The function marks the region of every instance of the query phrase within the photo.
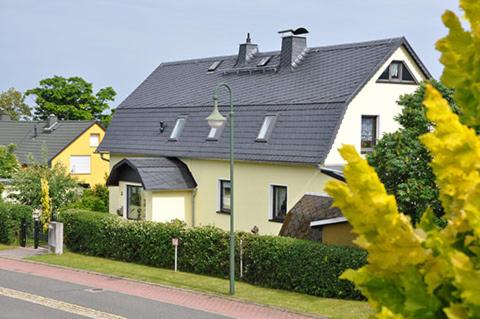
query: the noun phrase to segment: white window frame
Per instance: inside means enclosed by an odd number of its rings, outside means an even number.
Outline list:
[[[375,137],[375,142],[376,142],[374,146],[377,144],[380,139],[380,115],[376,114],[361,114],[360,121],[360,153],[363,155],[370,153],[370,152],[362,150],[362,121],[363,117],[374,117],[376,118]]]
[[[288,200],[289,202],[289,197],[288,195],[289,191],[289,187],[287,184],[271,183],[269,185],[269,195],[268,214],[268,220],[271,222],[279,222],[279,221],[274,219],[273,212],[274,205],[273,204],[274,190],[274,186],[281,187],[286,187],[287,191],[287,202],[286,213],[288,213],[289,209]]]
[[[268,139],[272,131],[275,124],[277,115],[275,114],[266,114],[264,118],[261,126],[259,131],[258,132],[257,136],[256,141],[261,141],[266,142]],[[269,123],[267,124],[267,119],[271,119]],[[263,130],[264,134],[261,134]]]
[[[89,141],[90,147],[98,147],[100,143],[100,134],[98,133],[91,133],[89,137]],[[96,146],[95,143],[92,143],[92,137],[96,137],[97,138],[96,142]]]
[[[217,181],[217,209],[217,213],[221,214],[225,214],[229,215],[230,213],[231,212],[222,211],[222,190],[223,192],[222,186],[222,182],[230,182],[231,184],[230,178],[218,178]],[[230,189],[232,189],[231,187],[230,185]]]
[[[182,133],[186,123],[187,119],[187,117],[186,116],[182,116],[177,118],[173,129],[169,137],[169,140],[174,141],[178,140],[179,137]]]
[[[73,175],[86,175],[91,174],[91,156],[89,155],[71,155],[70,158],[70,173]],[[88,172],[87,170],[77,171],[75,170],[74,172],[74,166],[73,159],[76,158],[88,159]]]

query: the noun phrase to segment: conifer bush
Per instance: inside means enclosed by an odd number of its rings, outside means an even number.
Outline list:
[[[32,214],[32,210],[29,206],[21,205],[10,203],[0,202],[0,243],[5,244],[13,244],[19,242],[20,228],[21,220],[25,219],[27,223],[27,232],[32,233],[33,229]]]
[[[348,163],[344,171],[348,183],[330,182],[327,186],[327,192],[334,197],[334,202],[349,220],[358,236],[356,243],[368,251],[368,263],[359,269],[346,271],[341,278],[352,280],[376,310],[375,318],[392,319],[414,318],[423,319],[455,319],[480,318],[480,138],[476,133],[480,127],[480,2],[476,0],[461,0],[461,5],[472,30],[464,30],[458,18],[450,10],[444,14],[443,21],[450,31],[448,35],[437,43],[437,47],[442,53],[441,62],[446,66],[441,81],[455,89],[455,100],[460,109],[460,117],[453,113],[446,100],[431,86],[427,87],[424,103],[427,109],[427,117],[434,125],[432,131],[422,136],[421,140],[433,156],[431,164],[439,190],[439,197],[444,210],[447,224],[443,229],[434,223],[434,213],[428,208],[415,228],[408,218],[399,212],[395,198],[387,193],[375,172],[352,146],[343,146],[339,152]]]

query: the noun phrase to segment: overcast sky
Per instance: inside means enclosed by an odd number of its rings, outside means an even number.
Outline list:
[[[442,68],[438,61],[438,56],[433,43],[447,32],[439,18],[446,8],[457,11],[458,0],[298,0],[291,1],[275,0],[244,0],[240,1],[212,0],[174,0],[0,0],[0,92],[12,86],[22,91],[36,86],[41,79],[55,75],[68,76],[80,76],[93,83],[96,89],[111,85],[119,94],[112,105],[116,106],[150,74],[161,62],[237,53],[239,43],[244,41],[246,33],[250,31],[253,42],[258,44],[261,51],[279,50],[280,38],[276,31],[292,27],[305,26],[310,32],[308,36],[308,46],[318,46],[402,36],[406,36],[414,49],[435,77],[440,76]]]

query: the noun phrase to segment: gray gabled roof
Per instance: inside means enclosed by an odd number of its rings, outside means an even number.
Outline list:
[[[28,164],[30,155],[37,161],[43,161],[45,156],[48,163],[58,154],[78,137],[95,123],[95,121],[58,121],[52,132],[47,133],[42,130],[47,123],[36,121],[24,121],[2,120],[0,123],[0,145],[16,144],[15,154],[21,163]],[[37,136],[34,138],[34,131],[35,125],[37,128]]]
[[[384,40],[314,48],[309,48],[303,60],[295,68],[279,66],[279,52],[258,53],[243,68],[235,68],[237,55],[175,62],[163,63],[129,96],[118,107],[98,151],[117,153],[200,158],[227,158],[229,142],[229,129],[225,129],[217,142],[205,141],[209,130],[205,118],[211,111],[213,89],[220,82],[225,81],[232,87],[234,104],[236,109],[236,160],[270,161],[305,163],[321,163],[329,152],[347,105],[391,54],[402,45],[412,54],[427,77],[431,76],[403,37]],[[268,113],[277,115],[275,126],[267,143],[261,143],[255,140],[264,118]],[[178,141],[169,141],[169,136],[179,115],[187,115],[185,127]],[[228,100],[224,91],[220,94],[221,112],[226,115],[228,111],[225,106]],[[265,68],[255,66],[264,56],[273,56]],[[223,61],[215,72],[207,72],[208,67],[217,60]],[[167,126],[163,133],[159,133],[159,122],[164,122]]]
[[[118,186],[120,180],[141,183],[145,190],[183,190],[195,188],[197,185],[187,166],[181,160],[174,158],[157,157],[153,158],[126,158],[117,163],[112,169],[106,184],[108,186]]]

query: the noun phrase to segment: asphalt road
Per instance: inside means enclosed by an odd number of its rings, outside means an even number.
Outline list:
[[[158,319],[162,318],[169,319],[223,319],[227,317],[174,305],[114,292],[93,290],[89,287],[64,282],[26,274],[0,270],[0,319],[27,319],[31,318],[40,319],[64,319],[91,318],[114,319],[148,319],[153,318]]]

